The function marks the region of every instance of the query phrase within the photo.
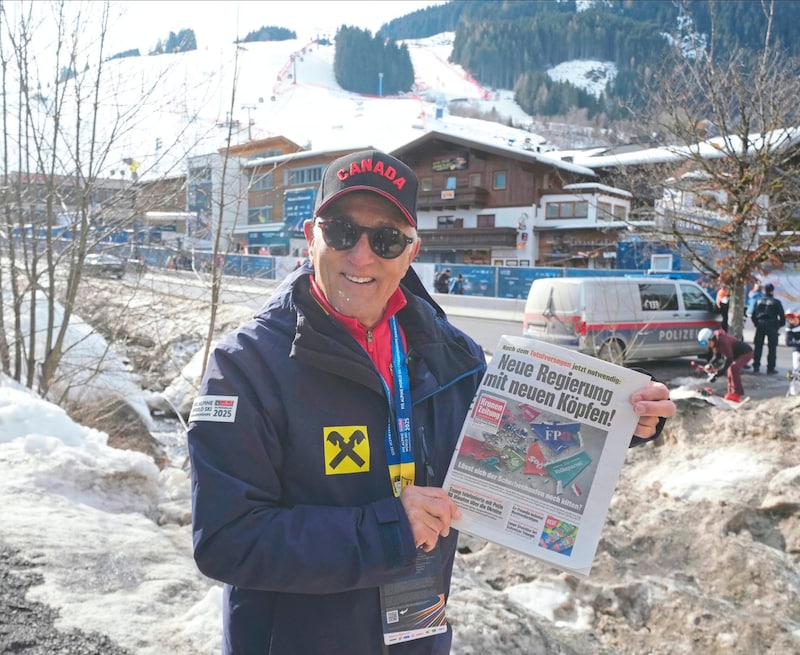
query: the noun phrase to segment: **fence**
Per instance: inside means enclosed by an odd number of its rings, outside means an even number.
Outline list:
[[[449,268],[453,277],[460,273],[464,279],[464,296],[512,299],[525,299],[533,280],[545,277],[640,276],[651,274],[696,281],[713,291],[714,285],[696,271],[649,271],[634,269],[596,269],[557,267],[526,267],[480,266],[453,264],[413,263],[413,267],[427,288],[433,291],[433,278],[443,268]],[[224,273],[228,275],[269,280],[279,280],[296,268],[303,260],[296,257],[271,256],[230,253],[223,256]],[[127,259],[133,258],[144,262],[148,267],[165,268],[176,259],[176,253],[166,248],[125,244],[110,244],[103,250]],[[776,297],[782,300],[786,309],[800,310],[800,270],[775,270],[761,278],[762,283],[770,282],[774,284]],[[207,251],[179,252],[184,259],[180,267],[201,272],[210,272],[213,254]]]

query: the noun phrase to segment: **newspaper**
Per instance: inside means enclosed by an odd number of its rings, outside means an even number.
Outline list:
[[[526,337],[502,336],[471,406],[443,485],[462,512],[462,518],[452,524],[457,529],[516,550],[564,570],[588,576],[609,505],[638,418],[630,402],[630,395],[647,385],[649,376],[583,354]]]

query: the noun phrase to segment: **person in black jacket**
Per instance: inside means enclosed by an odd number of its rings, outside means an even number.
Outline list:
[[[435,277],[434,282],[434,288],[436,292],[445,294],[449,293],[450,287],[451,270],[447,268],[438,273]]]
[[[486,366],[481,346],[449,322],[410,266],[420,247],[416,210],[418,178],[404,163],[380,151],[363,151],[333,161],[323,174],[313,218],[303,224],[311,262],[290,274],[254,318],[220,341],[212,354],[190,416],[188,437],[192,476],[194,557],[201,572],[224,583],[222,655],[377,655],[447,655],[452,634],[444,616],[458,539],[450,523],[461,516],[457,506],[441,487],[463,423]],[[393,628],[380,601],[390,585],[414,588],[413,576],[423,567],[427,579],[437,581],[435,622],[401,642],[386,647],[384,641]],[[633,440],[652,439],[675,409],[666,386],[652,381],[630,398],[639,419]]]
[[[449,293],[455,295],[463,295],[464,291],[464,284],[463,275],[459,273],[454,280],[450,283]]]
[[[785,318],[784,309],[780,300],[774,297],[774,286],[770,282],[763,286],[764,296],[757,301],[752,313],[752,321],[756,329],[755,333],[754,344],[753,373],[758,373],[760,369],[761,356],[765,339],[767,340],[767,374],[777,374],[776,364],[779,329],[785,325]]]

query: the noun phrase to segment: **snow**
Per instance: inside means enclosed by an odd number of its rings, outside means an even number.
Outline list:
[[[601,97],[606,90],[607,85],[615,79],[617,72],[616,64],[612,62],[604,62],[592,60],[574,60],[561,63],[547,71],[550,78],[559,82],[568,82],[583,89],[597,98]]]
[[[705,500],[724,502],[744,502],[750,489],[750,483],[770,475],[776,464],[769,456],[760,458],[754,454],[752,447],[744,446],[740,448],[728,448],[709,451],[698,458],[682,462],[669,461],[655,467],[642,478],[643,483],[658,484],[662,492],[676,498],[694,502]]]
[[[152,460],[142,453],[108,447],[106,434],[75,424],[60,408],[39,398],[6,377],[0,376],[0,470],[0,502],[3,506],[3,541],[34,557],[45,581],[30,591],[31,598],[61,609],[57,627],[99,631],[140,655],[156,655],[167,651],[179,655],[218,653],[220,645],[221,588],[203,577],[193,565],[189,525],[190,487],[187,473],[179,466],[186,450],[173,457],[173,464],[160,472]],[[762,462],[744,447],[723,449],[677,464],[673,461],[651,468],[642,483],[658,485],[664,493],[686,500],[730,500],[748,488],[748,481],[768,474],[775,464],[765,456]],[[504,592],[510,599],[553,621],[573,592],[562,579],[513,585]],[[592,610],[579,606],[568,627],[581,630],[589,627]],[[156,437],[175,441],[174,429],[167,434],[153,432]]]
[[[5,377],[0,377],[0,481],[0,501],[3,507],[3,541],[35,557],[45,582],[31,590],[31,598],[61,609],[58,627],[100,631],[140,655],[168,652],[178,655],[218,653],[221,621],[221,588],[197,572],[191,554],[191,532],[186,523],[191,499],[188,473],[174,465],[159,471],[152,459],[141,453],[107,447],[107,435],[74,423],[62,410]],[[748,482],[774,471],[775,462],[765,456],[761,462],[748,447],[715,450],[676,465],[674,459],[650,470],[642,483],[656,485],[669,496],[696,502],[703,499],[731,502],[748,489]],[[505,593],[516,603],[552,620],[573,592],[563,580],[537,581],[509,587]],[[583,608],[570,622],[570,628],[587,629],[590,610]]]
[[[190,494],[188,475],[177,467],[159,471],[151,458],[139,452],[109,448],[106,434],[75,424],[61,409],[41,399],[4,377],[0,377],[0,467],[4,472],[0,480],[0,496],[3,506],[3,541],[36,559],[45,582],[31,590],[30,598],[61,609],[57,627],[99,631],[143,655],[171,653],[210,653],[219,651],[220,589],[202,577],[192,565],[190,528],[186,525],[159,525],[158,518],[173,515],[177,504],[185,515],[189,510]]]

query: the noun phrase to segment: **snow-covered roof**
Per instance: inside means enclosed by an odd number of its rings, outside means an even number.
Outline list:
[[[677,162],[692,159],[718,159],[732,155],[753,154],[766,150],[776,150],[794,146],[800,143],[800,127],[789,127],[769,131],[764,133],[750,133],[745,141],[737,135],[719,136],[691,145],[679,145],[665,146],[609,155],[594,156],[577,152],[570,155],[575,163],[593,169]],[[559,152],[549,153],[549,157],[559,157]]]
[[[284,163],[290,161],[307,159],[315,157],[335,155],[337,157],[344,154],[373,148],[373,146],[359,146],[348,148],[309,150],[298,151],[298,152],[259,158],[251,158],[242,164],[242,168],[252,168],[274,164]]]
[[[413,150],[425,143],[435,140],[446,141],[463,147],[479,149],[501,156],[523,161],[529,161],[556,168],[583,176],[595,177],[596,173],[591,168],[564,161],[529,150],[513,143],[503,142],[489,138],[473,137],[468,138],[442,131],[431,131],[393,150],[392,154],[400,156]]]
[[[579,190],[577,191],[586,190],[600,191],[610,194],[617,195],[629,198],[633,198],[633,194],[620,188],[612,187],[598,183],[591,182],[587,183],[577,183],[565,185],[562,190]]]

